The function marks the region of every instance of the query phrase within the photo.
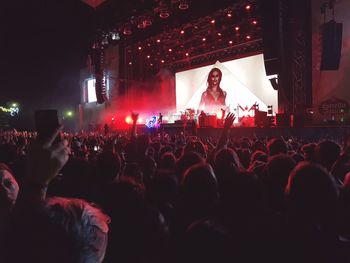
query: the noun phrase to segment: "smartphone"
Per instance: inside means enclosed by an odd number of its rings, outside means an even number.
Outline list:
[[[57,110],[49,109],[45,110],[37,110],[35,113],[35,127],[38,134],[38,138],[40,141],[44,141],[48,139],[50,137],[60,124],[59,123],[58,115]],[[61,136],[60,134],[56,137],[55,142],[56,142],[61,140]]]

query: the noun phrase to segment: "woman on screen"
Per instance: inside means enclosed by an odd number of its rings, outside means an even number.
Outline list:
[[[225,101],[227,93],[221,89],[220,84],[222,78],[222,74],[221,70],[217,68],[212,68],[208,75],[207,82],[207,90],[202,93],[200,102],[199,107],[199,111],[203,110],[208,113],[216,113],[222,109],[222,108],[226,108],[226,104]]]

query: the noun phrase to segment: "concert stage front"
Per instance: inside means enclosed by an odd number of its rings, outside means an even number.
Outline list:
[[[282,136],[286,138],[292,137],[303,138],[310,140],[316,140],[326,138],[337,140],[342,140],[344,136],[350,132],[350,125],[344,126],[321,126],[293,127],[271,127],[267,128],[253,127],[232,127],[230,130],[230,136],[233,137],[259,137],[257,138]],[[177,134],[184,132],[189,135],[195,135],[201,137],[212,137],[214,138],[219,137],[222,131],[222,128],[207,127],[198,127],[195,125],[186,125],[186,126],[174,123],[175,124],[162,124],[160,130],[158,128],[158,132],[162,130],[167,133],[172,135]]]

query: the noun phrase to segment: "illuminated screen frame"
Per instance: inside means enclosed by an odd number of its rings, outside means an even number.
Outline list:
[[[175,73],[176,93],[176,108],[177,112],[184,112],[188,109],[194,109],[198,114],[202,109],[198,107],[201,99],[202,93],[206,91],[208,74],[211,69],[215,67],[220,69],[222,73],[222,78],[220,86],[226,93],[226,111],[235,112],[238,116],[242,115],[242,112],[257,103],[259,110],[266,111],[271,104],[274,113],[278,110],[278,100],[277,91],[273,89],[269,78],[277,76],[266,76],[263,55],[259,54],[251,56],[223,62],[218,61],[214,64]],[[214,114],[219,114],[220,109],[216,110],[212,109],[205,113]]]

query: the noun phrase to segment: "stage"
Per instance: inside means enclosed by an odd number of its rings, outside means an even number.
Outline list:
[[[247,137],[251,138],[255,136],[259,138],[283,136],[285,138],[295,137],[310,140],[312,141],[327,138],[339,141],[343,139],[345,135],[350,133],[350,125],[345,125],[331,126],[317,126],[295,127],[270,127],[266,128],[254,127],[232,127],[230,130],[230,137]],[[188,135],[192,135],[202,137],[209,137],[218,138],[222,132],[222,128],[206,127],[197,127],[196,123],[186,125],[174,123],[162,124],[160,128],[156,129],[150,129],[145,126],[138,126],[138,133],[158,133],[163,131],[171,135],[179,134],[184,132]]]

